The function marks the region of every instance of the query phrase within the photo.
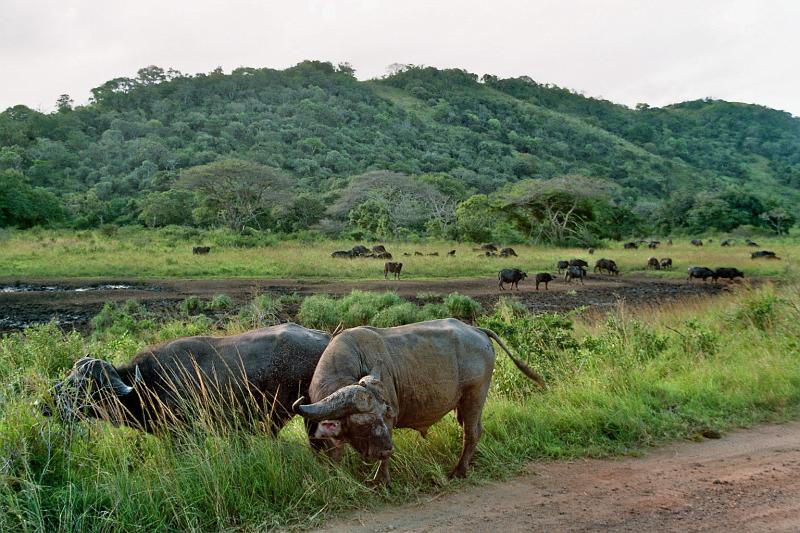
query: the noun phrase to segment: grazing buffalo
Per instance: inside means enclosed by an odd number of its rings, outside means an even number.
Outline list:
[[[414,256],[423,256],[424,254],[418,251],[415,251],[414,254]]]
[[[553,276],[549,273],[537,273],[535,276],[535,287],[538,292],[539,288],[539,284],[544,283],[546,291],[548,288],[548,283],[554,280]]]
[[[734,239],[724,239],[726,240],[722,240],[720,244],[722,248],[723,247],[729,247],[731,246],[735,243]]]
[[[384,276],[387,280],[390,273],[394,274],[395,279],[399,279],[403,265],[403,262],[386,262],[384,265]]]
[[[657,257],[649,257],[647,263],[646,268],[648,269],[659,270],[660,268],[660,263]]]
[[[353,252],[354,256],[364,256],[370,253],[370,250],[366,247],[362,245],[356,245],[350,250]]]
[[[527,274],[519,269],[515,268],[510,269],[503,269],[498,273],[499,286],[501,290],[504,290],[504,283],[511,283],[511,291],[516,287],[519,291],[518,282],[526,278]]]
[[[595,251],[595,249],[591,247],[587,249],[587,253],[591,255],[593,255]]]
[[[111,363],[87,356],[77,361],[68,376],[55,386],[54,400],[58,410],[64,418],[73,418],[79,414],[106,419],[157,434],[197,420],[201,410],[205,410],[212,421],[239,423],[249,427],[263,420],[269,423],[269,430],[279,431],[292,416],[291,405],[297,398],[306,395],[316,364],[331,339],[327,333],[288,323],[226,337],[195,336],[174,340],[143,350],[128,363],[115,367]]]
[[[749,239],[747,239],[746,244],[751,247],[758,247],[759,245],[759,244]]]
[[[692,241],[691,239],[691,244],[698,247],[703,246],[703,241],[699,239],[693,239]]]
[[[351,258],[356,257],[352,250],[341,250],[339,251],[334,251],[329,255],[333,258]]]
[[[709,278],[714,277],[714,271],[705,267],[688,267],[688,275],[687,279],[690,281],[696,278],[701,279],[705,282]]]
[[[673,265],[672,259],[670,258],[662,258],[660,262],[660,265],[661,269],[667,270],[671,270]]]
[[[635,242],[629,242],[624,244],[624,249],[638,249],[638,244]]]
[[[744,278],[744,273],[739,270],[735,268],[724,267],[720,267],[715,270],[712,276],[712,281],[716,282],[719,278],[726,279],[733,281],[736,277]]]
[[[660,241],[650,241],[648,244],[648,248],[651,249],[655,249],[659,247]]]
[[[751,254],[751,259],[761,258],[768,259],[781,259],[774,253],[776,252],[765,250],[753,252]]]
[[[207,254],[209,253],[211,248],[207,246],[196,246],[192,248],[192,253],[196,255],[202,255]]]
[[[569,261],[562,260],[557,262],[557,269],[559,274],[560,274],[569,267]]]
[[[384,245],[376,245],[371,248],[372,253],[373,252],[375,253],[379,253],[386,252],[387,251]]]
[[[498,256],[503,257],[509,257],[511,256],[516,257],[518,256],[514,249],[509,247],[501,249]]]
[[[404,256],[411,256],[412,254],[408,252],[404,252],[403,255]]]
[[[572,279],[576,278],[580,280],[581,284],[583,284],[583,280],[586,276],[586,271],[583,267],[579,266],[569,266],[566,271],[564,281],[570,283]]]
[[[602,258],[597,260],[594,268],[594,272],[598,272],[602,273],[605,269],[609,274],[619,275],[619,271],[615,261],[608,259]]]
[[[672,246],[673,244],[673,242],[671,238],[669,240],[668,238],[667,244],[668,246]]]
[[[433,253],[429,253],[426,255],[431,256],[439,256],[439,253],[437,252],[431,252]]]
[[[455,248],[447,253],[447,256],[452,257],[454,257],[456,253],[456,252]]]
[[[571,259],[569,262],[569,266],[578,266],[584,268],[588,268],[588,264],[585,260],[579,259]]]
[[[343,444],[350,444],[367,459],[381,461],[375,480],[386,484],[390,482],[389,460],[393,452],[392,429],[411,428],[426,436],[429,427],[455,409],[456,417],[463,430],[463,448],[459,460],[450,477],[462,477],[466,475],[482,432],[481,415],[489,389],[495,361],[492,339],[506,352],[520,371],[533,381],[544,387],[543,380],[522,361],[514,357],[495,333],[486,329],[470,326],[456,319],[442,319],[389,328],[358,327],[346,330],[333,339],[319,361],[309,389],[310,405],[300,400],[294,404],[296,412],[309,420],[318,423],[316,437],[327,441],[330,458],[339,459]]]

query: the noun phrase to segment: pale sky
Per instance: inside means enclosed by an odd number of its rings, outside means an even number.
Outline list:
[[[294,0],[288,1],[224,0],[0,0],[0,110],[19,103],[49,112],[59,94],[68,93],[79,103],[87,102],[90,89],[118,76],[134,76],[139,68],[152,64],[188,73],[207,72],[220,65],[227,72],[239,66],[285,68],[305,59],[352,63],[360,80],[382,75],[392,62],[463,68],[478,74],[490,73],[503,77],[527,75],[541,83],[551,83],[628,105],[644,102],[657,106],[705,97],[766,105],[800,115],[800,0],[483,0],[392,0]]]

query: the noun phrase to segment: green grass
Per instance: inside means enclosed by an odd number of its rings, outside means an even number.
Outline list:
[[[0,277],[11,278],[51,277],[182,278],[251,278],[345,280],[383,279],[383,261],[371,259],[332,259],[330,251],[350,248],[357,243],[338,241],[301,242],[297,241],[279,242],[267,237],[254,238],[240,237],[222,232],[203,232],[182,228],[157,231],[123,227],[116,235],[108,236],[99,231],[56,231],[40,230],[0,232]],[[396,261],[403,261],[403,279],[422,279],[495,277],[500,268],[518,267],[530,273],[554,270],[556,261],[576,257],[586,258],[592,266],[597,258],[604,257],[616,260],[623,274],[636,273],[667,277],[684,277],[688,266],[734,266],[753,276],[794,277],[797,271],[796,259],[800,254],[800,243],[795,238],[777,239],[756,238],[764,248],[773,250],[784,259],[780,261],[750,260],[751,249],[740,244],[730,248],[719,247],[719,236],[714,243],[698,248],[691,246],[688,238],[678,239],[673,247],[663,246],[657,250],[623,250],[621,243],[609,243],[607,248],[598,248],[593,257],[581,249],[566,249],[514,245],[519,258],[487,258],[472,250],[475,245],[449,242],[417,244],[401,242],[384,242]],[[647,259],[652,256],[673,258],[673,271],[650,272],[644,269]],[[212,245],[212,252],[206,256],[191,255],[191,246],[199,244]],[[439,252],[440,256],[402,256],[415,251],[424,253]],[[444,256],[449,249],[457,249],[456,257]]]
[[[217,428],[184,436],[178,443],[96,421],[83,423],[70,435],[57,421],[40,416],[34,402],[45,399],[48,386],[86,352],[117,362],[126,361],[147,343],[209,330],[209,323],[182,320],[90,338],[74,333],[64,335],[52,324],[0,339],[0,531],[218,531],[249,531],[314,525],[346,509],[367,508],[407,501],[423,493],[438,493],[481,480],[503,478],[521,471],[526,460],[626,454],[673,439],[694,438],[707,429],[723,431],[764,421],[784,420],[800,413],[800,289],[795,285],[767,286],[683,305],[674,304],[635,313],[622,307],[600,322],[552,315],[530,316],[510,299],[478,321],[497,330],[510,346],[546,376],[550,387],[544,393],[532,390],[506,357],[499,352],[493,387],[483,418],[485,428],[474,469],[466,481],[449,482],[445,475],[457,459],[461,437],[452,414],[434,426],[426,440],[410,430],[395,431],[396,454],[391,463],[393,482],[389,489],[372,490],[364,484],[375,468],[350,451],[341,465],[333,466],[315,456],[306,444],[300,422],[296,420],[275,439]],[[348,297],[350,305],[395,307],[405,305],[391,296],[356,293]],[[108,310],[108,326],[113,328],[115,311]]]

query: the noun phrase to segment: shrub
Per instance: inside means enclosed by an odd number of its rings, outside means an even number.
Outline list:
[[[337,307],[337,303],[330,295],[318,294],[307,297],[303,301],[299,310],[298,318],[302,324],[308,327],[331,331],[335,329],[340,322]]]
[[[420,310],[419,317],[420,315],[420,320],[430,320],[447,318],[450,316],[447,308],[444,304],[430,303],[426,303]]]
[[[421,310],[414,304],[410,302],[404,302],[384,309],[377,313],[369,323],[376,327],[392,327],[417,322],[421,320]]]
[[[117,304],[113,302],[107,302],[99,313],[91,319],[91,323],[96,335],[105,336],[122,335],[126,333],[137,333],[154,328],[155,324],[144,306],[133,299],[129,299],[123,304]]]
[[[224,294],[218,294],[211,299],[206,306],[207,309],[213,311],[219,311],[229,309],[232,305],[232,301],[230,297]]]
[[[239,319],[243,324],[253,328],[269,326],[279,323],[280,319],[280,315],[283,310],[283,305],[279,299],[267,294],[263,294],[256,297],[248,304],[241,309],[239,315]]]
[[[445,298],[443,303],[447,309],[449,316],[456,318],[470,320],[474,320],[478,314],[482,311],[482,307],[479,302],[469,297],[456,292],[449,295]]]
[[[434,302],[442,300],[442,296],[440,293],[429,291],[417,292],[416,299],[425,302]]]
[[[203,307],[203,305],[199,297],[195,296],[191,296],[181,301],[180,307],[181,311],[186,314],[190,314],[199,312]]]

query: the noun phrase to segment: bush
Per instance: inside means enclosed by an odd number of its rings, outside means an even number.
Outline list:
[[[318,294],[307,297],[303,301],[298,316],[299,321],[307,327],[326,330],[333,331],[340,322],[336,301],[330,295]]]
[[[107,302],[102,309],[91,321],[91,325],[96,335],[105,336],[113,336],[138,333],[155,328],[155,324],[145,307],[133,299],[129,299],[123,304],[117,304],[113,302]]]
[[[280,299],[268,294],[263,294],[254,298],[252,302],[243,307],[240,311],[239,316],[240,321],[245,325],[253,328],[264,327],[274,325],[280,322],[280,315],[284,309]]]
[[[202,302],[199,297],[195,296],[191,296],[181,301],[180,308],[183,313],[188,314],[196,313],[202,310],[203,306]]]
[[[473,321],[482,310],[481,304],[477,301],[469,297],[456,292],[449,295],[444,299],[444,305],[447,309],[449,316],[460,319]]]
[[[224,294],[217,294],[210,300],[206,306],[207,309],[213,311],[219,311],[229,309],[232,305],[232,301],[230,297]]]
[[[377,313],[370,322],[372,326],[385,328],[417,322],[423,320],[421,310],[414,304],[410,302],[404,302],[384,309]]]
[[[420,309],[420,320],[428,320],[441,319],[450,317],[447,307],[443,304],[431,303],[427,303]]]

